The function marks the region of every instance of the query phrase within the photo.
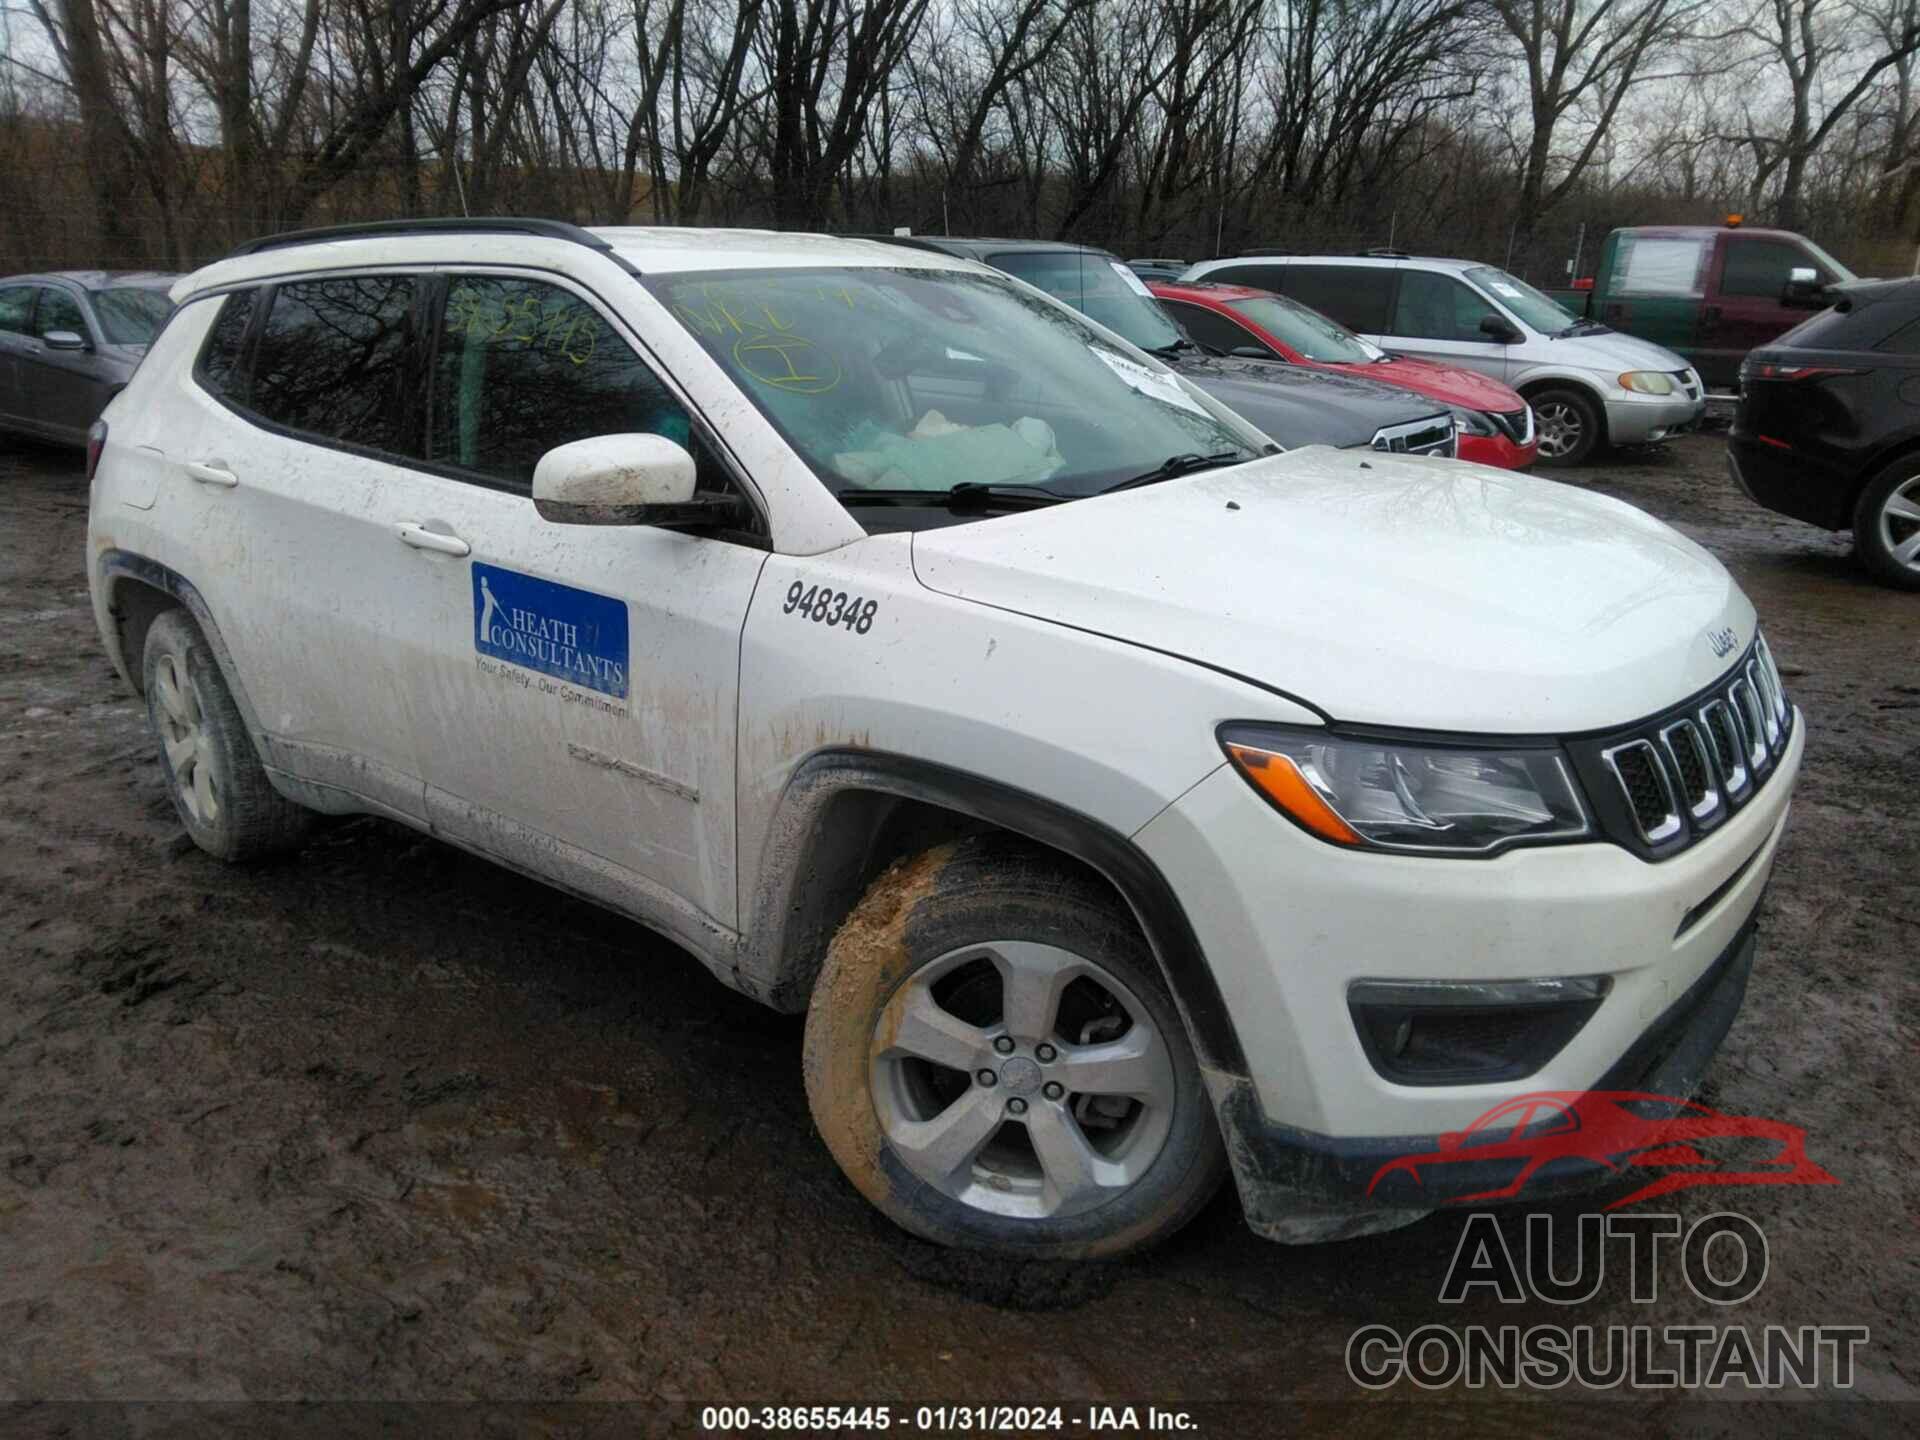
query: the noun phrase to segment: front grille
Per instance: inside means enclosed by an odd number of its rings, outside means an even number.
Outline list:
[[[1594,803],[1596,817],[1610,836],[1648,858],[1663,858],[1689,846],[1750,800],[1772,775],[1790,737],[1794,716],[1765,640],[1758,637],[1748,651],[1717,683],[1679,707],[1617,734],[1569,742],[1568,749]]]
[[[1639,831],[1649,843],[1658,843],[1677,833],[1680,827],[1680,817],[1655,746],[1645,739],[1636,739],[1607,751],[1605,757],[1627,801]]]
[[[1698,399],[1701,392],[1701,383],[1696,373],[1690,369],[1669,373],[1677,387],[1690,399]]]
[[[1378,451],[1452,458],[1456,452],[1455,426],[1450,414],[1383,427],[1375,432],[1370,448]]]
[[[1523,407],[1519,410],[1508,412],[1489,412],[1491,419],[1499,430],[1515,443],[1524,446],[1533,440],[1533,418],[1531,407]]]

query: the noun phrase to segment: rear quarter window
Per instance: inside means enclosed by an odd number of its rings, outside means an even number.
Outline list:
[[[239,403],[244,400],[244,346],[256,305],[256,292],[249,290],[229,294],[220,304],[219,312],[205,340],[195,372],[201,386],[218,397]]]

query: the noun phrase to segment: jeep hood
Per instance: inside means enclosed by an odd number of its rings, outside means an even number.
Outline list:
[[[1184,657],[1302,700],[1340,721],[1486,733],[1574,733],[1623,725],[1667,706],[1712,682],[1754,636],[1754,609],[1720,564],[1702,548],[1640,510],[1570,486],[1460,462],[1312,448],[1134,490],[914,535],[913,564],[920,583],[937,592]]]

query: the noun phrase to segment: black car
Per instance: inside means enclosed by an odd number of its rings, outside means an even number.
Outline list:
[[[1858,556],[1879,580],[1901,588],[1920,589],[1920,280],[1854,282],[1837,287],[1838,303],[1749,355],[1741,368],[1741,397],[1728,446],[1733,478],[1750,498],[1772,510],[1834,531],[1852,529]]]
[[[1151,354],[1251,422],[1272,440],[1290,449],[1313,444],[1454,457],[1457,441],[1452,411],[1402,389],[1367,380],[1308,371],[1283,364],[1225,356],[1194,341],[1176,324],[1130,267],[1105,250],[1059,242],[908,236],[867,237],[978,261],[1020,278],[1076,309]]]

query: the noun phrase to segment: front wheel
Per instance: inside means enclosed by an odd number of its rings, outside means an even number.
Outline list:
[[[1555,388],[1539,392],[1529,399],[1535,415],[1538,440],[1538,458],[1542,464],[1556,466],[1576,465],[1588,459],[1605,442],[1604,423],[1598,404],[1585,392],[1571,388]]]
[[[1865,567],[1881,582],[1898,588],[1920,589],[1920,457],[1907,457],[1881,473],[1864,490],[1856,508],[1854,534],[1856,551]]]
[[[805,1039],[805,1078],[814,1121],[842,1169],[869,1200],[902,1227],[934,1242],[1028,1258],[1063,1260],[1113,1256],[1154,1243],[1187,1223],[1224,1175],[1224,1152],[1191,1046],[1150,951],[1130,914],[1100,882],[1021,842],[986,836],[938,848],[896,866],[876,881],[836,936],[811,1001]]]

